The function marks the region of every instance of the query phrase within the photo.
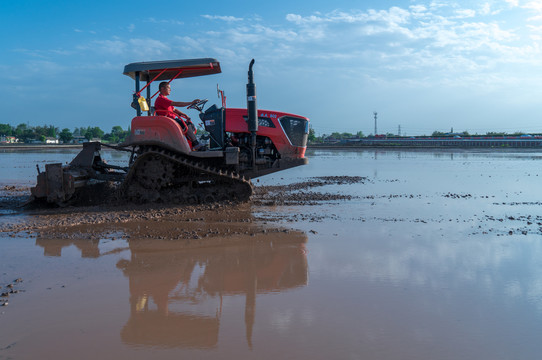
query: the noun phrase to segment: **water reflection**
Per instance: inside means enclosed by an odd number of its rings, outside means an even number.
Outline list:
[[[83,239],[75,240],[38,239],[35,244],[44,248],[44,256],[61,256],[62,249],[73,245],[79,249],[83,258],[94,258],[129,249],[130,257],[118,261],[116,265],[128,279],[130,295],[130,317],[120,332],[122,341],[130,345],[172,348],[212,348],[217,346],[224,297],[244,296],[244,335],[248,347],[252,349],[252,334],[256,316],[256,294],[284,291],[306,285],[308,281],[308,270],[305,247],[307,236],[304,232],[289,231],[265,233],[230,240],[235,244],[206,247],[196,247],[183,240],[168,240],[142,239],[132,236],[120,246],[109,250],[100,249],[100,241]]]
[[[100,241],[98,240],[88,240],[84,239],[68,240],[58,239],[36,238],[36,245],[42,247],[44,256],[60,257],[62,253],[62,249],[73,245],[74,246],[81,251],[81,258],[97,258],[102,255],[105,255],[100,253],[99,245]]]

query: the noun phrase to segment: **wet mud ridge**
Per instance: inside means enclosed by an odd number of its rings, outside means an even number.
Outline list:
[[[310,189],[331,185],[363,184],[371,181],[367,177],[353,176],[325,176],[310,178],[306,181],[285,185],[257,186],[252,199],[253,203],[257,205],[314,205],[329,201],[344,200],[352,200],[355,196],[336,193],[326,193],[311,191]]]

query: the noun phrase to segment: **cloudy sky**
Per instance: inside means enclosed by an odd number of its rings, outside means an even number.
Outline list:
[[[131,62],[206,57],[213,57],[221,62],[223,74],[173,81],[171,99],[181,101],[204,97],[217,104],[216,84],[226,92],[228,107],[244,107],[248,63],[254,58],[259,108],[285,111],[309,117],[317,134],[328,134],[334,131],[374,133],[373,111],[378,112],[378,133],[397,133],[400,127],[403,135],[431,134],[435,130],[485,134],[489,131],[522,132],[542,132],[542,0],[436,1],[425,0],[369,1],[277,0],[268,2],[209,0],[204,2],[162,1],[62,1],[21,0],[0,2],[0,69],[2,76],[0,91],[4,105],[0,123],[56,126],[62,128],[97,126],[108,132],[115,124],[127,128],[134,113],[130,105],[134,82],[122,74],[125,65]]]

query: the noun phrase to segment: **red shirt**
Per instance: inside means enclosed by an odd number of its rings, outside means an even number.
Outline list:
[[[165,116],[175,119],[177,116],[175,112],[173,111],[174,107],[171,105],[173,101],[164,96],[161,93],[155,101],[155,107],[156,115]]]

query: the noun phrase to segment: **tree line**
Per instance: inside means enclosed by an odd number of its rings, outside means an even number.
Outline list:
[[[0,124],[0,137],[13,136],[17,138],[19,142],[29,143],[37,141],[41,142],[45,142],[47,138],[54,138],[59,140],[63,143],[69,143],[76,137],[83,137],[88,140],[97,139],[105,142],[114,143],[118,143],[124,141],[130,133],[130,129],[124,131],[121,126],[113,126],[110,133],[106,133],[98,127],[76,127],[72,132],[67,127],[61,130],[53,125],[33,126],[22,123],[16,126],[12,126],[8,124]],[[314,129],[310,127],[308,137],[309,143],[322,143],[330,139],[335,140],[360,139],[366,137],[361,130],[356,133],[342,132],[333,132],[330,134],[323,134],[320,136],[316,136]],[[489,132],[484,136],[505,136],[510,134],[500,132]],[[431,136],[436,137],[449,136],[449,133],[434,131]],[[466,136],[470,136],[467,131],[462,131],[459,135]],[[525,134],[522,132],[516,132],[511,135],[519,136]],[[205,133],[204,129],[198,126],[198,133]],[[388,132],[387,137],[394,137],[399,136]]]
[[[337,132],[334,132],[330,134],[322,134],[321,136],[317,136],[313,128],[309,128],[308,141],[311,143],[322,143],[327,139],[342,140],[358,138],[363,138],[365,136],[362,131],[358,131],[356,134],[345,132],[341,133]]]
[[[344,133],[337,132],[333,132],[330,134],[323,134],[320,136],[316,136],[314,129],[309,128],[308,143],[323,143],[330,140],[335,141],[358,139],[375,136],[371,135],[365,136],[361,130],[356,133],[342,132]],[[489,137],[510,136],[517,136],[526,135],[526,133],[518,131],[511,134],[504,132],[488,132],[484,135],[480,135],[478,134],[472,135],[467,131],[456,133],[435,131],[430,135],[419,135],[416,137],[444,137],[458,135],[463,137],[474,136],[485,136]],[[400,135],[389,133],[376,136],[385,136],[388,138],[397,137],[401,137]]]
[[[57,139],[64,143],[70,143],[76,137],[83,137],[88,140],[99,139],[105,142],[114,143],[122,142],[130,134],[130,129],[124,130],[119,126],[113,126],[110,133],[106,133],[98,127],[77,127],[72,131],[67,128],[61,129],[52,125],[36,126],[32,126],[22,123],[16,126],[12,126],[8,124],[0,124],[0,136],[12,136],[17,138],[19,142],[29,143],[37,141],[41,142],[45,142],[47,138],[52,138]]]

